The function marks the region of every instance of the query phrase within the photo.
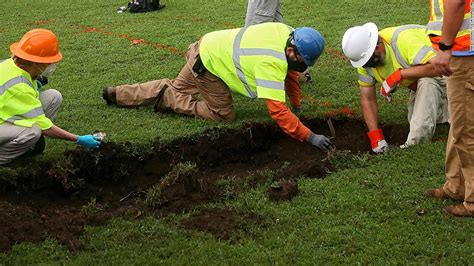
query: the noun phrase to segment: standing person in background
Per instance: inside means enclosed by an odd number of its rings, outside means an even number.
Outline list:
[[[245,22],[245,27],[266,22],[283,22],[283,14],[282,16],[280,1],[278,0],[248,0],[247,12]]]
[[[437,69],[444,75],[449,76],[447,81],[449,110],[451,117],[451,126],[448,139],[445,162],[445,172],[447,180],[443,187],[427,190],[426,196],[436,198],[450,198],[463,201],[463,204],[453,205],[447,207],[442,210],[449,215],[461,217],[474,217],[474,47],[471,22],[474,3],[469,0],[431,0],[430,21],[427,26],[427,32],[430,36],[434,46],[437,50],[437,56],[432,62]]]
[[[44,136],[72,141],[86,148],[99,148],[100,140],[91,135],[78,136],[55,126],[51,120],[55,118],[60,108],[62,101],[62,95],[55,89],[41,90],[47,79],[43,78],[39,81],[40,77],[49,76],[54,70],[57,63],[63,58],[59,50],[58,40],[54,33],[45,29],[35,29],[26,33],[19,42],[14,43],[10,47],[13,57],[0,62],[0,165],[7,163],[27,152],[40,153],[45,149]]]
[[[245,21],[245,27],[267,22],[283,22],[283,15],[281,9],[281,5],[279,0],[249,0],[248,3]],[[301,102],[301,89],[300,82],[311,82],[312,78],[308,69],[301,73],[294,71],[289,71],[285,82],[285,86],[288,93],[295,95],[295,97],[290,98],[294,113],[298,114],[302,113]]]

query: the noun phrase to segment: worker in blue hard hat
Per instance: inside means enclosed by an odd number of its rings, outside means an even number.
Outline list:
[[[246,27],[262,23],[271,22],[279,22],[284,23],[280,0],[248,0],[247,10],[245,20],[245,25]],[[294,71],[288,72],[287,79],[293,79],[293,87],[287,89],[294,90],[300,90],[300,82],[311,82],[312,78],[309,67],[307,70],[301,73]],[[297,113],[301,113],[303,111],[300,109],[296,109]]]
[[[201,40],[190,45],[186,58],[187,62],[179,74],[174,80],[162,79],[139,84],[106,87],[103,92],[104,99],[109,104],[115,104],[119,106],[138,106],[154,104],[157,111],[168,109],[178,113],[219,121],[233,121],[235,117],[231,92],[252,98],[264,99],[269,113],[285,133],[301,141],[305,140],[322,150],[328,150],[332,145],[328,138],[314,133],[304,125],[285,103],[287,94],[291,103],[299,102],[299,94],[286,91],[285,79],[288,71],[295,70],[301,72],[314,65],[324,49],[324,39],[318,31],[312,28],[306,27],[294,29],[282,23],[263,23],[247,27],[213,32],[203,35]]]

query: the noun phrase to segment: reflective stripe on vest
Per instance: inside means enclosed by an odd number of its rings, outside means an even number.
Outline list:
[[[242,39],[245,32],[247,28],[245,27],[240,29],[240,30],[235,38],[233,48],[233,60],[236,70],[237,75],[243,84],[246,90],[248,97],[252,98],[256,98],[257,94],[251,90],[241,66],[240,60],[242,56],[271,56],[281,60],[287,61],[285,53],[276,51],[271,49],[259,48],[240,48]],[[284,90],[284,83],[273,81],[266,80],[256,79],[256,85],[272,89]]]
[[[429,22],[427,26],[427,30],[436,31],[442,32],[442,26],[443,22],[441,21],[432,21],[434,22]],[[459,32],[472,29],[471,28],[471,23],[470,18],[465,18],[463,21],[459,30]]]
[[[423,46],[425,47],[422,47],[415,57],[413,61],[413,65],[417,65],[422,64],[423,60],[430,51],[433,51],[432,47],[428,46]]]
[[[472,31],[474,28],[474,21],[471,21],[472,19],[474,4],[473,0],[465,0],[464,13],[464,19],[457,33],[454,41],[454,45],[452,49],[453,52],[473,51],[474,45],[474,37]],[[429,22],[427,26],[427,33],[430,37],[433,43],[433,45],[437,50],[438,44],[441,40],[444,11],[444,0],[430,0],[430,18]]]
[[[365,68],[365,69],[368,73],[369,75],[375,79],[375,76],[371,68]]]
[[[20,115],[16,115],[10,118],[9,118],[5,120],[11,123],[14,124],[15,121],[27,119],[31,119],[44,114],[44,110],[43,110],[42,106],[39,107],[34,109],[26,113]]]
[[[365,75],[359,75],[359,80],[366,83],[374,83],[375,81],[376,80],[372,77],[373,76],[369,77]],[[371,75],[370,72],[369,75]],[[367,68],[366,70],[368,71]]]
[[[281,90],[285,90],[284,83],[276,81],[266,80],[260,79],[256,79],[256,85],[259,86],[274,89]]]
[[[20,77],[16,77],[9,80],[7,82],[0,86],[0,96],[4,93],[10,88],[16,85],[21,83],[25,83],[29,86],[34,89],[34,87],[28,79],[23,76],[18,76]]]
[[[424,26],[413,24],[409,24],[411,25],[407,25],[399,27],[394,33],[392,37],[391,44],[393,51],[394,49],[395,56],[400,65],[404,68],[408,68],[411,66],[404,59],[402,55],[398,46],[398,38],[401,32],[405,30],[412,29],[416,29],[425,28]],[[418,53],[416,57],[417,58],[423,54],[420,52],[424,52],[424,49],[421,49]],[[424,56],[420,58],[419,61],[423,60]],[[424,53],[425,56],[429,50]]]

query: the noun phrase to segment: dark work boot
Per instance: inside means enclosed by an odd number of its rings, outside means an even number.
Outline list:
[[[29,155],[35,155],[43,153],[45,149],[45,140],[44,135],[41,135],[37,142],[35,144],[26,154]]]
[[[102,97],[106,102],[109,105],[115,105],[117,104],[116,95],[116,89],[115,87],[105,86],[102,92]]]

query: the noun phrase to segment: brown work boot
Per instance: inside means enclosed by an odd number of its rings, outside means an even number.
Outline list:
[[[103,90],[102,97],[106,102],[109,105],[113,105],[117,104],[116,95],[116,88],[114,87],[105,86]]]
[[[443,211],[444,213],[452,216],[461,217],[473,217],[474,219],[474,212],[471,212],[465,208],[464,204],[459,204],[457,205],[451,205],[443,209]]]
[[[430,189],[425,192],[425,196],[432,198],[443,199],[450,199],[451,197],[446,193],[442,187],[438,188],[432,189]]]

